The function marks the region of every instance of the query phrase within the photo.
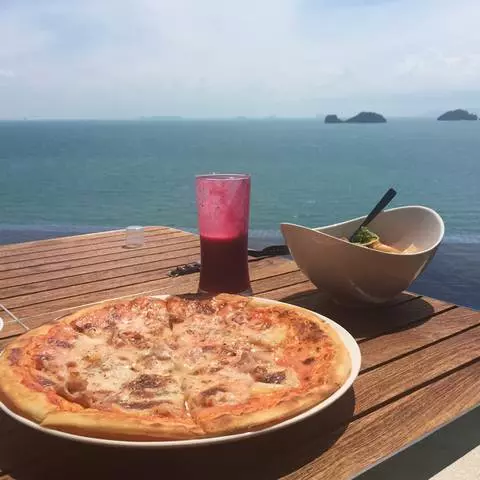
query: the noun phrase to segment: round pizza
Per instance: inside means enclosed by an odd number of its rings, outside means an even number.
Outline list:
[[[315,314],[301,308],[234,295],[221,294],[207,297],[197,296],[142,297],[131,300],[114,301],[83,309],[52,323],[44,325],[20,337],[8,345],[0,357],[0,399],[12,410],[48,428],[94,437],[124,440],[174,440],[231,434],[257,429],[280,422],[312,407],[331,395],[344,384],[352,368],[349,353],[335,330]]]

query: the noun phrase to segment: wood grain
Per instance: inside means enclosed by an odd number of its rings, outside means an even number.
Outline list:
[[[265,298],[269,298],[273,300],[281,301],[285,296],[295,295],[316,288],[310,281],[305,281],[299,283],[266,291],[262,293],[260,292],[256,292],[255,295],[259,297]]]
[[[480,313],[442,301],[407,293],[401,295],[388,305],[375,308],[353,309],[335,304],[309,282],[294,263],[282,258],[268,258],[249,262],[254,295],[289,302],[324,314],[341,324],[358,339],[362,353],[362,372],[351,390],[325,411],[287,429],[246,441],[206,448],[162,451],[117,450],[67,442],[32,431],[0,413],[0,469],[23,480],[49,478],[143,478],[158,470],[167,478],[194,478],[200,471],[205,478],[258,479],[287,477],[296,480],[349,478],[479,404],[480,398]],[[199,241],[194,235],[168,228],[148,227],[146,248],[131,250],[123,249],[123,230],[86,236],[79,236],[0,247],[0,300],[32,328],[71,312],[84,305],[115,298],[142,294],[183,293],[195,291],[198,285],[198,274],[174,278],[167,277],[168,271],[175,266],[198,259]],[[9,322],[0,335],[0,349],[23,330],[16,325]]]
[[[317,290],[311,290],[305,294],[298,294],[286,295],[279,299],[285,302],[294,304],[317,312],[330,318],[344,327],[360,342],[387,334],[422,322],[433,316],[456,307],[452,304],[438,300],[407,293],[400,295],[387,305],[374,307],[350,308],[337,304],[331,300],[329,296]]]
[[[92,269],[92,266],[84,267],[74,270],[70,269],[69,275],[59,278],[47,278],[46,280],[0,288],[0,300],[38,293],[50,290],[55,290],[75,285],[76,286],[93,282],[153,271],[158,272],[163,269],[172,268],[180,264],[192,262],[199,259],[199,250],[197,246],[196,247],[151,256],[146,260],[144,256],[137,259],[127,259],[131,265],[125,266],[118,265],[119,262],[108,262],[108,267],[104,263],[95,266],[94,270],[90,272],[85,272],[85,270]],[[85,273],[75,273],[82,269]],[[158,260],[151,258],[156,256]]]
[[[173,240],[172,244],[176,243],[177,239],[181,238],[185,240],[190,240],[194,239],[193,235],[187,233],[180,232],[176,233],[166,234],[155,238],[150,241],[145,242],[145,246],[134,249],[127,249],[123,245],[101,248],[93,248],[86,246],[84,250],[71,253],[65,253],[61,250],[57,253],[49,251],[49,255],[44,257],[38,256],[34,253],[30,254],[22,255],[22,259],[3,261],[0,265],[0,271],[5,271],[40,265],[47,263],[56,263],[68,261],[97,258],[120,253],[125,254],[129,252],[134,254],[147,253],[157,246],[165,244],[165,240]]]
[[[265,296],[268,295],[268,292],[273,292],[286,286],[291,287],[297,284],[302,284],[304,285],[307,279],[304,274],[297,269],[296,265],[289,265],[288,270],[293,270],[288,272],[267,277],[255,282],[252,291],[253,295],[261,294]]]
[[[165,240],[153,248],[124,249],[119,253],[100,256],[92,256],[74,260],[44,263],[38,265],[15,268],[0,273],[0,279],[15,279],[19,278],[22,283],[30,283],[27,276],[43,273],[47,273],[56,272],[50,277],[56,279],[60,272],[67,272],[71,269],[78,267],[83,267],[91,265],[95,265],[98,267],[107,262],[121,262],[127,260],[131,260],[138,261],[147,260],[151,257],[164,253],[171,254],[188,248],[199,247],[199,243],[198,239],[188,237],[180,239],[175,239]]]
[[[36,248],[56,248],[75,243],[84,241],[89,243],[94,244],[98,241],[102,242],[112,238],[119,238],[125,234],[125,229],[119,229],[101,232],[95,232],[84,234],[77,234],[51,238],[47,239],[0,245],[0,252],[22,251],[33,247]],[[144,229],[146,236],[156,232],[169,231],[183,231],[171,227],[155,226],[145,226]]]
[[[0,255],[4,258],[9,258],[32,253],[36,253],[42,257],[44,253],[62,250],[66,252],[74,251],[78,248],[85,248],[85,246],[95,246],[95,248],[105,245],[113,246],[118,245],[123,245],[125,242],[125,230],[121,230],[114,233],[102,235],[94,234],[97,237],[91,237],[88,235],[80,235],[72,237],[64,237],[62,245],[54,244],[50,244],[45,241],[39,241],[34,245],[29,245],[28,242],[4,246],[0,245]],[[144,237],[147,242],[151,241],[154,237],[167,234],[178,233],[189,234],[186,232],[172,228],[163,227],[144,231]],[[14,249],[9,247],[18,247]]]
[[[355,415],[359,415],[379,404],[386,402],[444,374],[474,361],[480,359],[480,326],[449,338],[434,345],[398,359],[360,375],[355,385],[355,396],[356,400]]]
[[[406,329],[381,336],[360,344],[360,348],[362,353],[362,369],[369,369],[418,349],[427,347],[445,338],[463,331],[476,325],[480,325],[480,313],[464,307],[460,307],[442,312],[441,313],[431,317],[424,322]]]
[[[150,271],[137,271],[130,275],[116,276],[112,278],[102,279],[100,275],[96,275],[97,280],[79,284],[69,285],[65,287],[28,294],[9,298],[2,301],[8,308],[14,311],[20,307],[27,307],[35,305],[48,303],[75,297],[85,297],[88,303],[88,294],[111,290],[113,295],[117,295],[112,292],[123,287],[130,287],[142,290],[147,285],[157,281],[160,277],[165,277],[166,272]]]
[[[71,267],[49,271],[45,273],[32,273],[17,277],[0,280],[0,294],[4,295],[4,289],[12,287],[18,287],[26,285],[35,284],[39,282],[53,281],[84,274],[145,264],[170,259],[179,258],[186,255],[196,254],[199,258],[199,244],[195,241],[184,244],[180,244],[182,248],[159,253],[154,253],[138,257],[129,257],[118,260],[108,261],[92,264],[83,264],[77,267]]]
[[[337,314],[332,310],[333,316],[338,322],[353,334],[358,341],[362,341],[408,327],[415,323],[419,323],[437,314],[448,310],[455,307],[449,303],[438,300],[425,297],[420,297],[395,305],[387,307],[381,307],[377,309],[355,315],[353,312],[346,312],[342,310],[341,314]]]
[[[480,364],[476,363],[451,374],[375,411],[359,420],[351,423],[332,449],[327,451],[319,458],[284,478],[291,480],[348,479],[384,458],[412,443],[478,405],[480,401],[480,390],[477,385],[480,372]]]

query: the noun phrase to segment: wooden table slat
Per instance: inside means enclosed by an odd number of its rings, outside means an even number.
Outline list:
[[[53,251],[42,254],[38,254],[34,252],[17,256],[13,257],[2,258],[2,262],[0,266],[2,271],[6,271],[12,269],[22,268],[30,266],[41,265],[47,262],[56,263],[71,260],[76,260],[100,257],[117,253],[124,253],[126,250],[146,252],[159,245],[164,244],[165,240],[175,240],[171,244],[175,243],[178,238],[187,239],[192,239],[197,238],[191,234],[183,232],[174,232],[172,233],[167,233],[151,238],[147,238],[144,246],[136,249],[127,249],[124,244],[120,243],[118,245],[108,246],[99,245],[99,248],[94,248],[88,245],[82,247],[72,252],[62,250],[58,252]]]
[[[415,388],[460,367],[479,359],[480,327],[476,327],[471,330],[459,334],[439,342],[434,345],[383,365],[360,375],[355,384],[355,394],[356,400],[355,415],[359,414]]]
[[[97,281],[118,278],[141,273],[152,272],[156,272],[160,273],[163,269],[172,268],[181,264],[193,262],[199,259],[199,250],[197,246],[188,249],[160,254],[158,260],[154,260],[150,257],[147,262],[143,257],[134,261],[130,260],[131,265],[127,266],[114,266],[110,261],[107,267],[104,263],[96,266],[94,271],[86,273],[75,274],[75,270],[70,269],[67,273],[70,275],[54,279],[50,278],[32,283],[24,284],[19,284],[7,287],[0,287],[0,302],[4,299],[13,298],[65,287],[78,286],[82,284],[93,283]]]
[[[439,313],[456,307],[452,304],[427,297],[423,297],[413,294],[401,295],[387,306],[381,306],[369,308],[348,308],[340,306],[334,302],[327,296],[317,291],[313,291],[308,295],[298,295],[288,296],[278,299],[285,302],[294,304],[320,313],[330,318],[344,327],[360,342],[366,339],[383,335],[429,318]]]
[[[199,247],[197,242],[193,242],[192,246],[186,245],[186,247],[179,250],[169,251],[161,253],[154,253],[140,257],[127,258],[120,260],[109,261],[65,269],[60,269],[44,273],[35,273],[18,277],[0,280],[0,294],[5,296],[5,289],[15,287],[27,286],[44,282],[54,282],[60,279],[66,279],[69,277],[77,277],[70,282],[78,281],[78,276],[81,275],[120,269],[126,267],[137,266],[145,264],[178,258],[180,263],[182,257],[195,254],[199,259]],[[70,280],[63,280],[67,282]]]
[[[94,237],[89,237],[89,234],[70,237],[66,237],[61,246],[61,250],[66,253],[78,251],[85,251],[85,247],[96,248],[104,248],[109,246],[124,245],[125,241],[125,230],[120,230],[115,233]],[[19,256],[35,253],[40,257],[48,257],[48,254],[59,250],[60,245],[43,244],[44,241],[38,241],[39,243],[30,246],[27,243],[13,244],[18,247],[16,249],[8,248],[14,245],[0,245],[0,254],[3,259],[14,260]],[[187,234],[187,232],[171,228],[164,227],[148,229],[144,232],[145,242],[153,241],[155,237],[176,233],[182,233]],[[51,239],[55,241],[60,239]]]
[[[121,287],[126,287],[130,286],[142,289],[151,282],[155,282],[166,275],[165,271],[137,271],[131,274],[93,281],[87,283],[75,284],[55,289],[13,297],[6,299],[2,299],[2,303],[12,310],[18,309],[20,307],[26,307],[50,302],[60,300],[81,296],[87,296],[91,293],[95,293],[108,290],[113,291]]]
[[[182,241],[174,239],[162,241],[160,245],[150,248],[144,247],[136,249],[125,249],[119,253],[96,256],[89,256],[75,260],[69,260],[47,263],[42,263],[31,266],[14,268],[1,272],[0,270],[0,279],[13,279],[22,277],[20,281],[25,282],[23,277],[42,273],[49,273],[54,272],[51,277],[55,279],[58,272],[67,271],[74,268],[94,265],[98,268],[101,268],[102,264],[108,264],[108,262],[122,262],[130,260],[141,261],[147,260],[162,253],[170,254],[194,247],[200,248],[198,238],[186,236],[182,237]],[[30,283],[27,278],[26,283]]]
[[[480,363],[477,362],[423,387],[417,391],[385,406],[358,420],[351,423],[336,443],[334,447],[326,451],[317,459],[295,472],[285,477],[285,479],[292,480],[348,479],[373,465],[382,459],[416,441],[478,405],[480,401],[480,389],[478,389],[478,377],[480,373]]]
[[[264,292],[255,291],[255,296],[262,298],[267,298],[280,301],[288,297],[295,296],[302,293],[308,291],[312,293],[316,293],[317,291],[316,287],[308,280],[292,285],[282,286],[284,287],[278,287],[274,290],[268,290]],[[296,302],[290,302],[293,304]]]
[[[51,238],[47,239],[30,241],[10,244],[0,245],[0,252],[18,252],[27,250],[31,248],[51,249],[49,248],[57,249],[84,242],[94,245],[98,242],[102,243],[111,239],[117,239],[125,235],[125,229],[118,229],[102,232],[96,232],[84,234],[80,234]],[[155,226],[145,226],[144,229],[147,236],[159,232],[176,230],[174,231],[182,231],[171,227]]]
[[[360,348],[362,353],[362,369],[373,368],[383,363],[412,352],[418,349],[427,347],[452,335],[455,335],[472,327],[480,324],[480,312],[475,311],[464,307],[458,307],[440,313],[419,324],[403,330],[397,331],[374,338],[360,344]]]

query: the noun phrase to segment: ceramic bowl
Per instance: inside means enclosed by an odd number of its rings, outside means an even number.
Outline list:
[[[281,230],[294,260],[305,275],[321,290],[329,293],[336,299],[342,302],[379,304],[387,302],[407,288],[426,267],[433,257],[444,235],[444,224],[442,218],[432,209],[420,206],[405,206],[384,211],[369,225],[370,229],[379,235],[382,242],[403,250],[413,243],[417,249],[415,253],[403,254],[387,253],[352,244],[338,238],[349,237],[361,223],[365,217],[356,218],[348,221],[323,227],[313,228],[287,223],[281,223]]]

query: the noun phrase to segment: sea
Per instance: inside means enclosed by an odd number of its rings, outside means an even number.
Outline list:
[[[201,173],[249,173],[252,177],[250,244],[255,247],[284,242],[278,229],[281,222],[290,222],[315,227],[343,221],[366,214],[390,186],[399,192],[391,205],[424,205],[435,209],[445,220],[446,236],[434,260],[411,288],[415,292],[480,309],[480,122],[438,122],[433,119],[391,119],[385,124],[325,124],[319,119],[239,119],[212,120],[46,121],[0,121],[0,244],[138,225],[166,225],[195,231],[196,225],[194,176]]]

